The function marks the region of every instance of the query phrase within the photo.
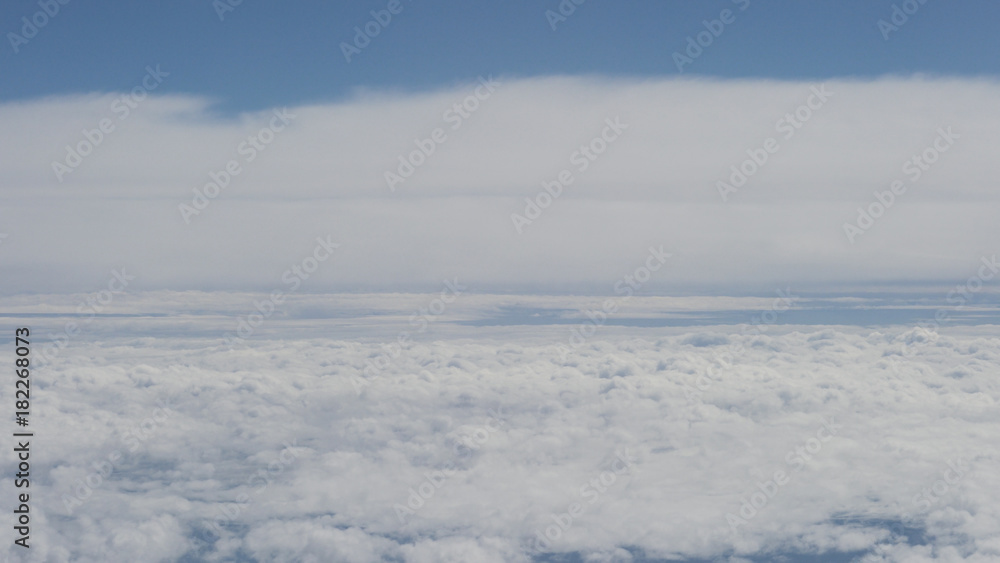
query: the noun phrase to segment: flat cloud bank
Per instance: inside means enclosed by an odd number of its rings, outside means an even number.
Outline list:
[[[981,259],[996,253],[998,196],[993,184],[1000,87],[995,80],[921,77],[811,82],[610,79],[600,77],[484,78],[484,82],[413,94],[365,94],[340,102],[269,110],[224,119],[213,114],[207,99],[151,93],[123,118],[111,108],[120,94],[65,96],[0,105],[3,199],[0,287],[4,293],[94,291],[113,268],[130,268],[140,289],[267,289],[282,285],[282,273],[310,255],[317,236],[340,243],[337,253],[302,284],[305,291],[425,289],[454,276],[482,290],[561,291],[568,287],[605,288],[641,265],[651,245],[674,255],[645,288],[712,287],[723,293],[751,285],[764,289],[791,284],[966,279]],[[100,141],[60,180],[52,167],[95,142]],[[413,169],[402,183],[388,187],[385,173],[400,174],[401,158]]]

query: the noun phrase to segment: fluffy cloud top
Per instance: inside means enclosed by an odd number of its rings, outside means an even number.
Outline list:
[[[735,326],[658,329],[603,326],[565,354],[567,330],[529,326],[474,329],[443,319],[399,348],[393,347],[403,317],[374,320],[364,298],[355,312],[342,308],[343,327],[366,326],[364,337],[323,337],[330,320],[270,317],[268,336],[251,338],[232,349],[202,334],[218,329],[220,312],[237,298],[220,296],[218,309],[174,317],[98,317],[34,375],[33,499],[33,560],[9,548],[10,560],[53,561],[531,561],[557,554],[577,554],[587,561],[698,560],[775,560],[782,555],[867,554],[869,561],[986,561],[1000,558],[996,436],[1000,339],[994,326],[943,330],[938,335],[899,326],[880,329],[770,326],[750,332]],[[408,311],[435,298],[426,296],[382,297],[382,310]],[[128,296],[139,311],[199,296]],[[54,317],[33,324],[39,336],[65,319]],[[149,337],[165,322],[178,329],[173,336]],[[9,474],[17,460],[9,447],[0,457]],[[13,498],[12,480],[2,481],[0,494]],[[467,312],[477,300],[462,296]]]

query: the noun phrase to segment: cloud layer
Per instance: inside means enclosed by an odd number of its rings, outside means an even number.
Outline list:
[[[281,273],[311,253],[316,237],[331,236],[343,246],[307,283],[309,290],[429,288],[454,275],[485,289],[550,290],[580,287],[600,292],[640,264],[649,245],[663,245],[675,259],[647,285],[647,290],[699,287],[722,291],[753,285],[963,279],[981,255],[995,252],[997,196],[992,187],[1000,86],[991,80],[916,77],[818,83],[757,81],[635,80],[560,77],[524,79],[485,76],[483,82],[417,94],[363,93],[343,102],[265,111],[231,118],[215,115],[206,99],[150,94],[123,115],[121,93],[62,97],[0,105],[2,200],[1,291],[95,291],[113,268],[129,267],[137,274],[136,287],[148,289],[265,289],[281,285]],[[732,180],[734,166],[753,173],[724,203],[716,183]],[[58,181],[52,162],[75,164],[66,146],[77,152],[101,138],[97,146]],[[386,172],[401,174],[399,157],[417,164],[403,182],[387,186]],[[224,187],[215,198],[197,199],[214,175]],[[935,144],[943,149],[929,166],[912,162]],[[881,191],[884,214],[868,223],[857,208],[877,213]],[[862,234],[847,237],[843,224],[861,225]],[[547,206],[536,218],[525,197]],[[897,195],[890,192],[895,180],[903,182]],[[181,204],[200,212],[183,216]]]
[[[271,317],[266,337],[251,338],[230,350],[215,332],[229,297],[219,296],[220,309],[173,318],[174,334],[147,338],[166,320],[156,317],[99,317],[36,374],[33,461],[35,561],[180,560],[413,561],[529,561],[544,554],[575,553],[590,561],[636,561],[659,558],[749,560],[795,554],[867,553],[870,561],[987,561],[1000,557],[996,436],[1000,337],[994,327],[940,330],[940,335],[910,328],[770,327],[749,331],[737,326],[637,329],[603,326],[565,354],[567,331],[521,326],[471,329],[445,318],[394,351],[399,326],[414,327],[398,314],[376,321],[366,300],[345,295],[338,330],[364,326],[364,337],[321,337],[332,321]],[[383,311],[428,307],[438,295],[381,297]],[[199,295],[128,296],[135,310],[155,310]],[[488,311],[495,302],[463,295],[454,305]],[[40,319],[33,327],[39,338],[62,321]],[[1,455],[8,473],[16,460],[10,448]],[[21,299],[3,301],[7,309],[29,305]],[[12,481],[5,480],[0,493],[13,496]]]

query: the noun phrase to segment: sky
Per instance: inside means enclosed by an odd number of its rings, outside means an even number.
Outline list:
[[[991,185],[997,93],[997,36],[988,29],[998,6],[974,1],[946,9],[940,2],[748,2],[418,3],[392,3],[238,3],[8,3],[1,7],[6,36],[1,81],[0,242],[0,292],[81,292],[101,286],[116,267],[135,272],[137,290],[264,290],[295,285],[282,275],[312,254],[318,238],[337,254],[295,287],[303,292],[431,290],[456,276],[484,292],[611,294],[616,282],[639,268],[652,247],[673,258],[642,287],[651,294],[769,293],[790,283],[805,288],[916,284],[946,286],[974,275],[981,260],[993,257],[998,199]]]
[[[459,2],[426,2],[401,0],[401,10],[361,53],[346,61],[340,44],[355,39],[355,26],[362,27],[388,2],[242,2],[228,11],[209,0],[191,0],[166,3],[113,1],[96,3],[71,0],[25,44],[11,47],[9,34],[0,59],[5,78],[0,85],[0,100],[22,100],[51,95],[129,90],[147,64],[160,64],[173,74],[160,93],[200,95],[214,99],[222,112],[254,111],[275,106],[340,101],[359,89],[418,91],[439,88],[487,74],[521,77],[593,74],[622,77],[669,77],[679,74],[671,54],[686,47],[686,39],[705,29],[701,21],[717,19],[723,9],[736,10],[736,19],[684,75],[802,80],[922,73],[969,76],[995,76],[1000,69],[1000,39],[992,32],[1000,7],[987,0],[970,0],[957,5],[928,0],[886,41],[877,21],[890,21],[897,0],[857,0],[808,2],[751,0],[698,2],[662,1],[582,2],[553,29],[545,13],[559,11],[559,1]],[[22,19],[39,11],[38,3],[18,0],[4,3],[0,11],[3,34],[22,33]]]
[[[1000,116],[995,2],[922,0],[425,2],[409,0],[330,2],[17,0],[0,8],[0,325],[30,328],[31,421],[31,551],[8,543],[4,563],[91,561],[717,562],[996,561],[1000,556],[997,451],[1000,345],[997,299],[1000,195],[995,186]],[[12,476],[22,463],[14,447],[3,447],[0,470]],[[15,479],[1,479],[0,498],[15,499]]]

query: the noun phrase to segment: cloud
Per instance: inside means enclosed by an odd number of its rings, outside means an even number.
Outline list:
[[[982,437],[996,435],[1000,341],[993,327],[941,329],[936,339],[908,327],[778,326],[747,332],[736,326],[673,328],[605,326],[565,358],[557,350],[570,331],[567,325],[474,328],[457,322],[489,314],[502,297],[462,295],[430,331],[417,337],[359,394],[352,382],[407,323],[405,314],[434,296],[297,296],[300,301],[344,303],[337,318],[274,317],[240,349],[228,349],[218,334],[245,297],[163,293],[131,296],[110,306],[119,313],[190,303],[175,316],[99,317],[37,373],[33,424],[42,438],[32,443],[32,483],[38,546],[49,560],[99,561],[126,552],[135,560],[272,560],[531,561],[539,533],[554,536],[547,551],[610,560],[871,552],[893,561],[916,557],[974,561],[996,558],[997,451]],[[35,322],[36,340],[68,317],[54,316]],[[4,309],[27,305],[32,297],[4,298]],[[704,299],[673,300],[678,310],[692,310]],[[16,454],[8,448],[0,460],[11,474]],[[733,534],[727,514],[746,519]],[[742,302],[747,309],[769,305],[759,298]],[[0,494],[14,495],[11,480],[0,483]],[[770,484],[778,470],[786,473],[780,485]],[[396,505],[414,507],[400,518]],[[575,502],[586,508],[567,518]],[[641,309],[654,301],[628,304]]]
[[[142,289],[265,289],[279,285],[282,272],[306,254],[314,237],[331,235],[343,245],[339,256],[308,282],[308,291],[428,288],[453,275],[486,289],[609,291],[607,285],[637,266],[649,245],[664,245],[676,258],[646,289],[711,287],[723,292],[749,284],[866,282],[967,277],[964,266],[995,250],[997,196],[991,188],[999,116],[992,106],[1000,88],[994,80],[920,77],[807,82],[609,79],[600,77],[496,78],[491,92],[478,82],[417,94],[364,93],[343,102],[290,108],[276,122],[275,108],[228,118],[214,115],[209,99],[151,94],[125,117],[114,111],[116,93],[57,97],[0,105],[3,198],[0,231],[9,234],[0,250],[2,291],[92,291],[111,268],[131,267]],[[755,154],[759,161],[768,137],[779,147],[724,203],[717,186]],[[102,119],[115,128],[59,183],[51,163],[67,161],[67,148],[96,138]],[[934,144],[942,127],[959,136],[916,181],[903,167]],[[858,216],[899,179],[906,188],[870,227]],[[226,186],[186,223],[178,206],[192,206],[214,174]],[[399,171],[400,158],[423,162],[390,191],[384,173]],[[547,206],[518,233],[511,215],[531,216],[525,197]],[[549,204],[546,191],[565,169],[568,181]],[[847,237],[843,225],[861,222],[864,234]],[[221,174],[232,160],[240,171]],[[607,120],[628,126],[615,133]]]

